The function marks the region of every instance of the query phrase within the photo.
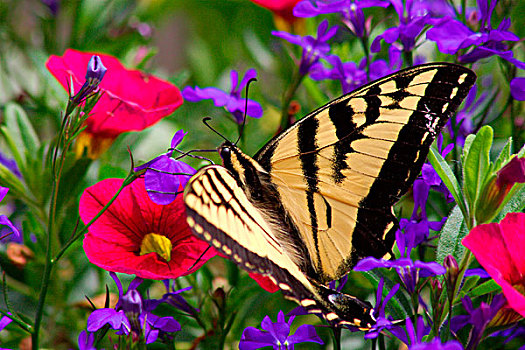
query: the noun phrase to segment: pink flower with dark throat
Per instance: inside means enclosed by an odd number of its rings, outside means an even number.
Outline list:
[[[85,252],[90,262],[108,271],[127,273],[148,279],[167,279],[189,274],[200,268],[205,262],[216,254],[212,247],[202,256],[208,247],[207,243],[196,238],[191,232],[186,222],[186,216],[182,196],[178,196],[170,205],[159,205],[151,201],[145,189],[144,180],[139,178],[125,188],[105,212],[90,226],[83,243]],[[80,200],[79,210],[82,221],[86,224],[92,220],[114,195],[123,183],[123,179],[106,179],[86,189]]]

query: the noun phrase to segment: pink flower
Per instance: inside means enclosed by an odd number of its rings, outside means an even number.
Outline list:
[[[300,0],[250,0],[254,3],[262,7],[266,8],[270,10],[277,15],[289,21],[296,19],[293,15],[293,9]]]
[[[79,142],[83,145],[99,144],[91,147],[105,150],[120,133],[131,131],[139,131],[154,124],[164,117],[169,115],[183,103],[183,99],[179,90],[175,85],[140,71],[126,69],[115,57],[97,53],[107,70],[106,74],[99,86],[102,96],[90,113],[84,135]],[[75,94],[85,82],[86,68],[93,54],[67,49],[63,56],[51,55],[46,63],[46,67],[66,90],[71,83]],[[107,146],[104,142],[108,139],[112,140]]]
[[[150,200],[144,186],[144,180],[140,177],[124,189],[113,204],[90,226],[83,243],[85,252],[90,262],[109,271],[134,274],[141,278],[158,279],[176,278],[194,272],[217,253],[211,249],[202,257],[203,252],[209,247],[207,243],[200,240],[192,234],[186,222],[186,216],[182,196],[178,196],[170,205],[158,205]],[[82,221],[86,224],[107,204],[123,183],[123,179],[106,179],[86,189],[80,200],[79,210]]]
[[[508,213],[500,223],[494,223],[478,225],[472,229],[462,242],[476,257],[478,261],[501,287],[510,307],[525,317],[525,267],[525,213]]]

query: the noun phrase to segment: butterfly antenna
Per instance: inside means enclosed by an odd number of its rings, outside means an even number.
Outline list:
[[[245,109],[243,117],[243,121],[241,126],[238,138],[234,144],[235,146],[239,142],[242,136],[244,130],[247,117],[248,99],[248,92],[250,84],[251,83],[258,80],[256,78],[252,78],[250,79],[249,79],[246,86],[245,95]]]
[[[229,142],[229,140],[216,130],[210,125],[209,126],[208,121],[212,119],[211,117],[204,117],[202,121],[207,127],[222,138],[226,141]]]

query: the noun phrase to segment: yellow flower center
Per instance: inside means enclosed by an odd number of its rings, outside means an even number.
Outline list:
[[[154,233],[149,233],[143,238],[140,249],[140,256],[150,253],[154,252],[164,259],[168,262],[170,261],[171,257],[172,244],[170,240],[165,236]]]

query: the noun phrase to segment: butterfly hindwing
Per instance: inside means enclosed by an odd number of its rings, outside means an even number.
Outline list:
[[[330,290],[309,279],[290,255],[283,241],[273,234],[276,229],[265,215],[247,197],[243,184],[225,167],[212,165],[201,169],[192,177],[186,186],[184,196],[189,226],[196,235],[248,271],[270,276],[287,298],[295,301],[305,308],[308,312],[320,314],[333,324],[350,324],[358,327],[369,328],[371,324],[371,305],[354,297]],[[340,309],[333,304],[341,300],[345,302],[344,307]]]
[[[360,259],[366,256],[382,257],[390,252],[393,244],[397,222],[392,213],[392,206],[407,190],[421,170],[431,144],[468,92],[475,80],[475,75],[468,69],[455,65],[438,63],[409,68],[379,80],[342,97],[311,113],[271,141],[254,157],[271,175],[271,181],[276,187],[283,205],[290,213],[296,223],[313,261],[316,277],[324,282],[340,278]]]

